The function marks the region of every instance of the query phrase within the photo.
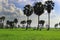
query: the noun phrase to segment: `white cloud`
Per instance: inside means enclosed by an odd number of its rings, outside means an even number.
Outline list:
[[[9,2],[9,0],[0,0],[0,13],[2,17],[2,15],[5,15],[6,17],[11,17],[11,18],[14,18],[18,16],[23,15],[23,13],[21,9],[16,7],[14,3],[10,3],[10,4],[8,3]],[[13,1],[13,0],[10,1],[14,2],[15,0]],[[10,16],[8,16],[9,14]],[[17,1],[17,0],[16,0]],[[9,18],[8,18],[9,19]]]
[[[0,6],[0,13],[2,10],[2,6]]]
[[[18,0],[20,2],[24,2],[22,1],[26,2],[28,0]]]

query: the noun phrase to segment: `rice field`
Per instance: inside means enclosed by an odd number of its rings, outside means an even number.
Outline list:
[[[38,30],[34,30],[30,29],[27,30],[18,28],[19,29],[0,29],[0,40],[60,40],[60,29],[51,29],[48,31],[45,29],[41,30],[43,31]]]

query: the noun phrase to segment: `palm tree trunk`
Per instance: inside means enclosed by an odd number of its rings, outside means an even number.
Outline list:
[[[27,30],[29,25],[27,21],[26,31]],[[27,17],[27,20],[29,20],[29,17]]]
[[[46,30],[49,30],[50,26],[50,13],[48,13],[48,29]]]
[[[39,15],[38,18],[38,24],[37,31],[39,28]]]

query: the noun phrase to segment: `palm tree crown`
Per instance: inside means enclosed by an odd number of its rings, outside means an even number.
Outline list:
[[[44,13],[44,6],[41,2],[37,2],[36,4],[35,2],[34,9],[34,13],[39,16],[43,13]]]
[[[52,9],[53,11],[54,7],[54,2],[52,1],[46,1],[45,4],[45,9],[46,9],[48,13],[50,13]]]
[[[25,15],[28,16],[29,16],[33,13],[33,9],[30,5],[26,5],[24,8],[24,10],[23,10]]]

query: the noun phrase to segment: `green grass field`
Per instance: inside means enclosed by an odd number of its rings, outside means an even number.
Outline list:
[[[55,30],[57,29],[51,29],[48,31],[44,29],[44,30],[41,31],[37,30],[39,31],[35,30],[31,30],[19,29],[0,29],[0,40],[60,40],[60,29]]]

